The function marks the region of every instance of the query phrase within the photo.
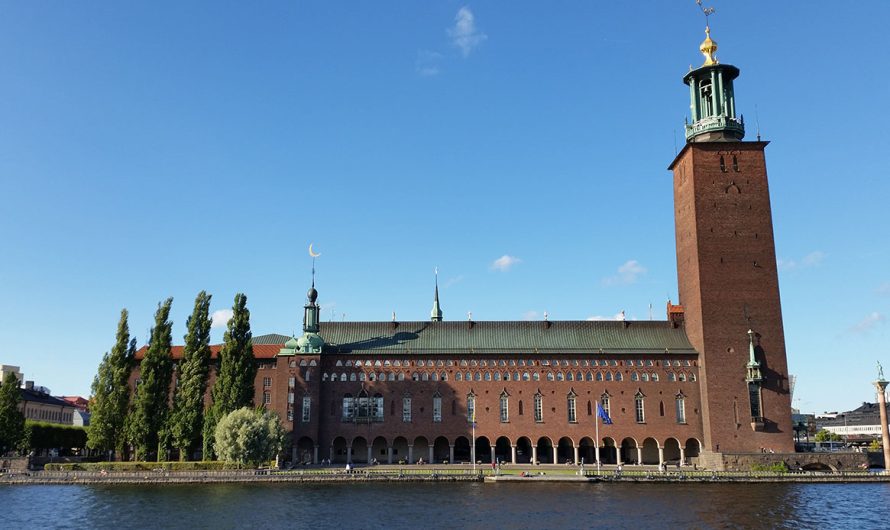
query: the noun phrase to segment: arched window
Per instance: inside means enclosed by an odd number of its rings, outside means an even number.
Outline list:
[[[569,381],[574,381],[574,374],[570,371],[566,373],[566,380]]]
[[[685,397],[681,391],[675,397],[675,404],[676,422],[682,424],[686,424],[685,407]]]
[[[605,375],[605,380],[608,381],[612,381],[612,373],[610,372],[606,372]]]
[[[602,372],[597,372],[596,375],[596,381],[603,381],[603,376]]]
[[[540,381],[540,374],[537,372],[532,372],[532,379],[535,381]]]
[[[429,381],[429,373],[425,372],[424,371],[421,375],[421,381]]]
[[[645,423],[644,398],[645,397],[639,390],[635,396],[635,417],[637,423]]]
[[[676,374],[673,372],[668,372],[668,381],[673,382],[675,382],[677,378],[676,379]]]
[[[499,407],[500,411],[500,422],[505,423],[509,422],[509,396],[505,390],[500,395]]]
[[[448,376],[447,373],[443,371],[440,375],[440,380],[442,381],[446,381],[448,380]]]
[[[462,373],[458,371],[455,375],[455,380],[458,381],[462,381]]]
[[[620,372],[616,372],[614,378],[615,381],[622,381],[623,378],[621,373]]]
[[[499,372],[495,372],[494,375],[494,381],[501,381],[501,375]]]
[[[686,381],[686,375],[684,372],[680,372],[678,375],[679,377],[679,381],[684,382]]]
[[[607,393],[603,393],[600,398],[600,405],[603,409],[607,416],[610,416],[610,395]]]
[[[665,413],[665,409],[663,401],[659,401],[659,414],[662,418],[663,417]]]
[[[567,415],[569,423],[577,423],[576,403],[577,399],[577,395],[572,390],[567,396]]]
[[[523,402],[524,401],[520,400],[518,402],[518,412],[521,417],[524,413],[523,406]]]
[[[631,381],[639,381],[639,376],[637,372],[632,372],[631,375]]]
[[[357,374],[354,372],[350,374],[350,381],[354,382],[357,381]]]
[[[489,372],[485,372],[484,375],[484,380],[487,381],[491,381],[492,379],[491,373]]]
[[[647,382],[649,381],[649,374],[644,372],[644,373],[641,374],[641,377],[642,381]]]
[[[564,381],[564,374],[561,372],[557,372],[556,375],[556,380],[559,381]]]
[[[529,372],[524,372],[522,375],[522,380],[525,381],[530,381],[530,376]]]
[[[547,372],[547,381],[554,381],[554,373],[552,372]]]
[[[659,380],[659,377],[657,373],[651,373],[650,376],[651,381],[656,382],[660,381]]]
[[[687,379],[691,382],[695,382],[696,381],[696,377],[694,373],[689,373],[689,378]]]
[[[442,421],[442,397],[437,391],[433,396],[433,422],[437,423]]]
[[[394,372],[389,372],[387,376],[387,380],[390,381],[395,381],[396,375]]]
[[[398,381],[404,381],[405,379],[405,373],[403,372],[399,372],[397,378]]]

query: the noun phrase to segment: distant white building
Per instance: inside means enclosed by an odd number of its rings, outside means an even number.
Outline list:
[[[823,428],[828,431],[853,440],[862,440],[881,437],[881,430],[880,413],[877,403],[866,403],[856,409],[846,412],[837,414],[834,418],[824,423]]]
[[[21,387],[24,377],[20,370],[20,367],[16,366],[8,365],[0,365],[0,382],[5,380],[7,373],[14,373]]]

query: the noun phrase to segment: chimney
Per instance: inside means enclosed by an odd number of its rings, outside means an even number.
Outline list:
[[[29,390],[33,390],[34,388],[34,381],[25,381],[25,389]]]

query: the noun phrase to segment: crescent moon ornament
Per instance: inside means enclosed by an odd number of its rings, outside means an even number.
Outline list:
[[[310,243],[309,248],[309,255],[314,258],[320,257],[321,255],[321,253],[317,253],[313,251],[313,245],[314,244]]]

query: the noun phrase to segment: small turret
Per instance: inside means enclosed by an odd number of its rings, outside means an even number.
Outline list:
[[[443,320],[443,315],[442,311],[440,307],[439,299],[438,286],[438,272],[436,268],[435,290],[433,307],[431,311],[431,321],[437,322]]]
[[[739,141],[744,138],[744,120],[736,118],[733,82],[739,75],[739,69],[731,65],[720,64],[716,57],[717,43],[711,39],[709,26],[705,29],[706,37],[699,48],[705,59],[702,66],[687,73],[682,81],[690,87],[691,111],[691,123],[687,122],[685,127],[687,142]]]

